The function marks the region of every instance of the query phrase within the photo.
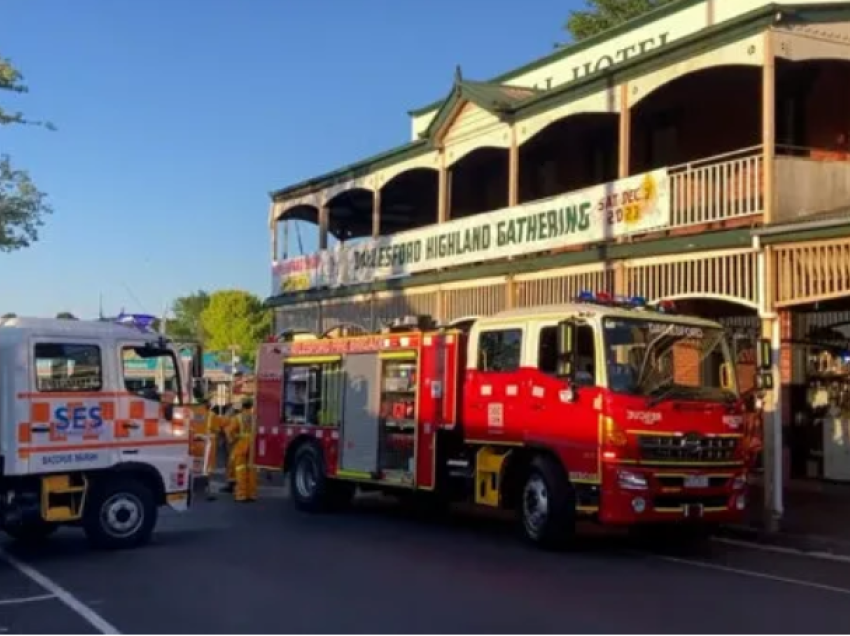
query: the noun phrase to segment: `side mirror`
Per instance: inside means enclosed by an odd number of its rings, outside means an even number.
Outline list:
[[[760,339],[757,344],[756,357],[756,366],[759,371],[771,371],[773,364],[773,353],[770,340],[766,339]]]
[[[731,391],[734,387],[734,379],[733,368],[731,364],[727,362],[722,364],[720,368],[720,382],[722,390]]]
[[[574,383],[575,371],[575,360],[577,329],[574,322],[570,320],[560,322],[557,326],[557,344],[558,352],[557,375],[568,380],[572,384]]]
[[[166,421],[172,421],[174,418],[174,408],[173,404],[166,404],[163,408],[163,416]]]

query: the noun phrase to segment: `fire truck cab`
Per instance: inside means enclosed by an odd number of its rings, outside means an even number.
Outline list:
[[[605,295],[584,294],[573,304],[519,309],[440,328],[422,318],[391,326],[379,334],[319,338],[303,335],[263,345],[259,360],[255,458],[258,466],[288,472],[294,504],[304,510],[329,509],[349,501],[357,486],[412,493],[442,502],[462,501],[516,511],[527,539],[550,547],[568,541],[580,516],[619,526],[690,523],[702,526],[739,521],[746,508],[745,406],[737,389],[735,368],[722,325],[704,319],[675,315],[669,302],[650,310],[640,299],[615,299]],[[759,360],[760,370],[769,368],[770,360]]]
[[[188,509],[191,499],[191,468],[188,433],[191,415],[187,407],[191,381],[182,371],[176,348],[150,327],[153,316],[123,315],[115,322],[19,318],[0,320],[0,529],[15,538],[30,541],[45,538],[62,525],[80,525],[94,546],[109,548],[135,547],[146,542],[154,531],[159,507],[166,506],[181,512]],[[154,368],[156,379],[141,371]]]

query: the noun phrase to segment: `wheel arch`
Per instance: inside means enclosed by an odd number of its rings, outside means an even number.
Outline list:
[[[300,434],[293,439],[287,446],[284,455],[282,470],[283,475],[288,474],[293,461],[298,450],[306,444],[311,444],[315,445],[324,457],[324,450],[313,436],[306,434]]]
[[[118,477],[131,478],[137,479],[148,486],[154,494],[155,501],[157,505],[161,506],[167,504],[165,483],[162,474],[152,465],[140,462],[124,462],[116,466],[110,470],[97,476],[95,481],[104,481],[110,477],[114,478]]]
[[[569,482],[569,471],[560,455],[549,446],[541,444],[532,444],[515,448],[506,462],[503,472],[502,482],[503,486],[503,507],[511,509],[515,508],[519,502],[523,484],[534,459],[538,457],[545,457],[551,459],[562,471],[565,479]]]

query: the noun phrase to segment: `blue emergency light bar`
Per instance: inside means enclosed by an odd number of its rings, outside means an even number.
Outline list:
[[[677,313],[677,309],[675,303],[670,300],[661,300],[650,306],[646,299],[641,296],[631,296],[613,295],[606,292],[595,292],[588,290],[583,290],[577,295],[576,302],[624,308],[645,310],[650,309],[660,313],[673,314]]]
[[[605,292],[594,292],[587,290],[582,290],[577,297],[578,302],[588,303],[627,308],[645,308],[647,304],[645,298],[638,296],[629,297],[620,295],[615,296]]]
[[[154,331],[153,326],[157,319],[156,316],[145,314],[124,314],[123,312],[114,320],[118,324],[133,327],[141,331],[150,332]]]

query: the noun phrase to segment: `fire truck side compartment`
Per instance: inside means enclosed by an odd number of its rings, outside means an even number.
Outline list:
[[[379,431],[378,422],[379,406],[378,387],[380,367],[378,353],[361,353],[348,355],[345,359],[344,370],[343,420],[341,435],[340,468],[345,471],[375,474],[378,468],[378,439]]]

